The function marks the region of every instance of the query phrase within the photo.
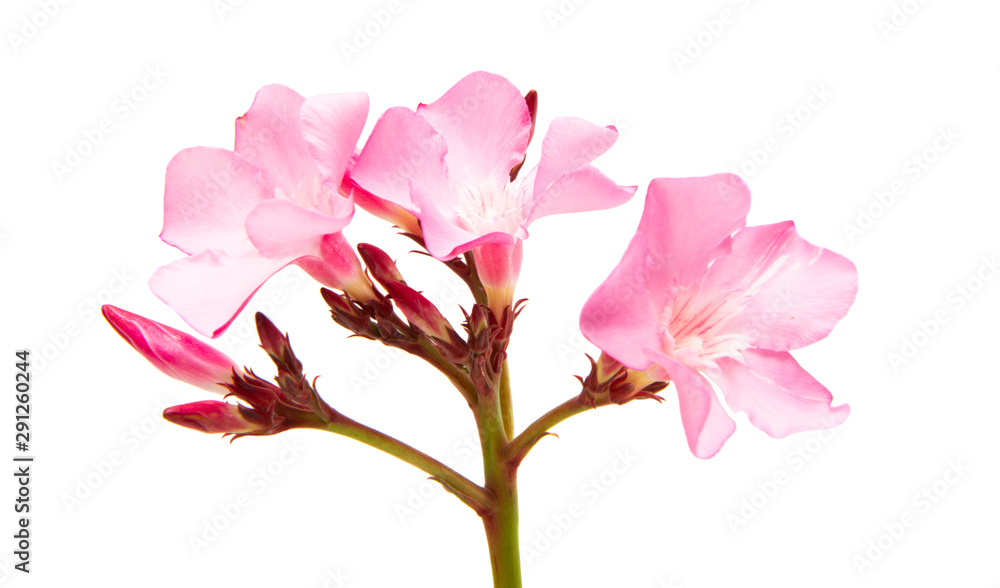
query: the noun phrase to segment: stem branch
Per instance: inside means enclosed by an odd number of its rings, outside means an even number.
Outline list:
[[[361,442],[410,464],[444,483],[467,500],[462,500],[479,512],[485,512],[492,508],[495,501],[490,492],[471,481],[456,471],[424,453],[392,437],[338,413],[326,426],[326,430]]]
[[[537,442],[546,435],[552,427],[571,417],[596,407],[606,405],[611,402],[606,399],[597,400],[594,406],[578,395],[552,409],[539,418],[518,435],[508,444],[505,457],[517,465]]]

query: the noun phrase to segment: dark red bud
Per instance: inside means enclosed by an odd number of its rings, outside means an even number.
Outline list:
[[[373,245],[362,243],[357,246],[359,253],[370,273],[373,278],[386,288],[386,282],[397,282],[405,284],[405,281],[391,258],[384,251]]]

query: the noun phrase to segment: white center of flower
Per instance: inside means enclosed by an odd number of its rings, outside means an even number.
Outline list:
[[[478,235],[483,235],[493,232],[501,232],[514,235],[520,227],[526,213],[524,206],[527,186],[518,179],[511,183],[487,182],[479,185],[460,187],[455,210],[459,221],[465,229]]]
[[[728,319],[743,309],[740,303],[728,297],[720,300],[698,299],[698,287],[677,291],[671,304],[666,306],[661,317],[661,333],[667,353],[677,358],[693,369],[702,369],[715,366],[715,360],[725,357],[737,357],[740,351],[750,345],[749,337],[743,334],[726,332],[724,328]]]
[[[319,176],[300,180],[293,191],[287,192],[281,188],[274,188],[274,198],[290,201],[304,208],[315,211],[328,216],[337,216],[338,208],[336,200],[346,200],[323,185]]]

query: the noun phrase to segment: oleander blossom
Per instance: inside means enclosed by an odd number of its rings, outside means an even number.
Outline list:
[[[351,198],[341,193],[341,182],[367,117],[368,97],[363,93],[328,94],[306,99],[287,87],[269,84],[259,91],[249,111],[235,122],[235,151],[200,146],[181,151],[169,163],[166,175],[162,240],[189,255],[156,270],[150,281],[151,290],[196,330],[211,337],[219,337],[268,277],[294,262],[323,285],[345,291],[361,301],[374,295],[357,258],[340,232],[351,220],[354,208]],[[303,128],[324,139],[325,150],[315,162],[302,136]]]
[[[518,178],[533,131],[537,99],[534,91],[523,96],[509,80],[489,72],[474,72],[458,82],[437,101],[419,105],[415,111],[402,107],[389,108],[379,119],[348,175],[350,184],[362,192],[416,215],[426,248],[433,256],[445,261],[472,250],[479,275],[496,311],[510,304],[521,263],[521,243],[528,235],[528,226],[537,219],[552,214],[606,209],[622,204],[634,195],[635,187],[618,186],[589,163],[614,144],[618,131],[576,118],[564,117],[554,119],[543,141],[538,165]],[[311,138],[307,130],[306,138],[310,143],[323,144]]]
[[[797,363],[789,352],[826,337],[852,304],[857,290],[857,271],[852,261],[801,239],[791,221],[761,226],[744,226],[751,199],[746,185],[736,175],[722,174],[708,177],[652,180],[639,226],[619,265],[587,301],[580,316],[583,334],[609,356],[633,370],[643,370],[656,379],[674,382],[689,448],[702,459],[715,455],[736,428],[706,377],[716,382],[731,410],[746,413],[751,423],[773,437],[839,425],[849,415],[848,405],[832,406],[832,394]]]

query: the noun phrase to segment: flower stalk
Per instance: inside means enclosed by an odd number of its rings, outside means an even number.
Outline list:
[[[475,413],[482,449],[485,479],[485,488],[494,498],[493,507],[481,515],[489,549],[494,584],[494,588],[518,588],[522,586],[520,561],[519,518],[517,488],[517,464],[506,458],[508,442],[498,387],[488,392],[478,405]]]

